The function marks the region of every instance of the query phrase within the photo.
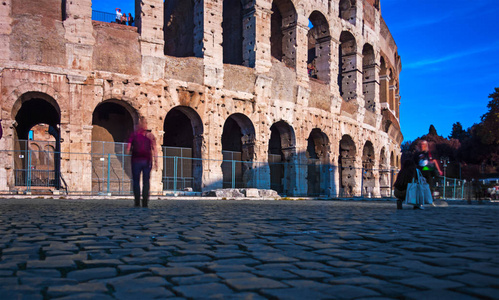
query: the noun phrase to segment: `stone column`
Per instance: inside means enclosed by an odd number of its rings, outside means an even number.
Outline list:
[[[327,84],[333,85],[332,80],[332,67],[333,65],[331,52],[333,48],[331,36],[328,36],[323,38],[318,39],[316,45],[316,51],[317,61],[316,66],[318,74],[318,78],[323,81]]]
[[[11,27],[12,19],[10,15],[11,9],[11,0],[4,0],[0,6],[0,18],[1,22],[0,29],[0,62],[6,62],[10,60],[10,36],[12,28]]]
[[[86,82],[87,76],[67,75],[68,79],[69,89],[67,102],[70,115],[70,119],[66,116],[61,115],[60,135],[61,137],[61,175],[67,185],[68,191],[75,192],[92,192],[92,161],[91,152],[92,130],[92,108],[87,106],[85,100],[94,98],[94,84]],[[65,183],[61,183],[63,187]]]
[[[7,117],[8,115],[6,111],[3,110],[7,107],[1,107],[0,113],[1,111],[2,120],[1,124],[3,132],[3,136],[0,140],[0,149],[5,151],[0,151],[0,191],[8,191],[12,189],[15,185],[14,174],[14,155],[19,155],[19,152],[15,153],[14,150],[14,124],[13,126],[14,121]]]
[[[298,20],[297,25],[295,29],[295,37],[296,41],[295,52],[295,64],[297,80],[299,82],[308,82],[307,59],[308,61],[308,43],[309,19],[306,17],[298,13]]]
[[[195,24],[201,21],[202,27],[198,28],[195,28],[195,35],[202,29],[202,55],[204,62],[204,82],[206,86],[223,87],[223,32],[222,26],[223,18],[223,1],[205,0],[195,4]],[[198,43],[195,43],[195,53],[198,53],[200,49],[196,49]]]
[[[164,77],[165,62],[164,51],[164,41],[163,24],[164,14],[163,10],[164,0],[142,0],[135,3],[139,8],[137,10],[140,14],[136,13],[137,20],[135,22],[138,27],[140,35],[139,40],[141,49],[142,61],[142,68],[141,72],[144,79],[148,79],[154,81]]]
[[[65,8],[66,7],[64,23],[65,33],[65,37],[67,41],[66,46],[67,66],[70,68],[90,71],[93,69],[92,62],[93,52],[93,48],[95,41],[93,34],[92,13],[91,0],[82,0],[76,1],[62,0],[66,2]]]
[[[244,8],[246,12],[243,17],[243,55],[244,65],[250,67],[254,67],[257,73],[265,73],[269,71],[272,65],[271,62],[271,47],[269,38],[271,33],[271,3],[261,1],[257,1],[258,3],[252,6]]]
[[[395,112],[397,119],[400,119],[400,100],[401,98],[398,90],[396,90],[395,98],[396,108],[395,107]]]
[[[380,86],[380,91],[379,95],[380,103],[381,108],[389,108],[389,83],[390,79],[388,75],[381,75],[379,76]]]

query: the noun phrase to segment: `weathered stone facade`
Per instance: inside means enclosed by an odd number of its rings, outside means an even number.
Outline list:
[[[14,150],[19,140],[27,139],[29,129],[42,122],[56,128],[61,141],[56,148],[62,152],[59,169],[71,192],[92,192],[92,161],[87,157],[94,141],[125,142],[139,116],[147,116],[150,128],[157,138],[157,146],[190,148],[190,157],[197,158],[192,167],[195,191],[223,187],[222,151],[237,153],[242,161],[241,179],[246,187],[269,189],[272,185],[272,171],[277,178],[281,195],[307,195],[315,183],[320,194],[330,195],[370,193],[374,196],[387,195],[390,178],[382,170],[399,167],[401,136],[399,121],[399,75],[401,64],[396,45],[380,14],[379,1],[369,0],[169,0],[136,0],[136,27],[93,21],[91,0],[4,0],[0,6],[0,103],[4,136],[0,141],[0,191],[15,190]],[[163,165],[152,173],[151,191],[164,191],[162,179]],[[319,184],[310,179],[310,165],[327,165]],[[276,172],[266,161],[277,161],[289,163]]]

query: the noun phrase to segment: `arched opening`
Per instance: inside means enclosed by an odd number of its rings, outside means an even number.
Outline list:
[[[354,0],[341,0],[339,3],[339,17],[344,20],[354,25],[356,24],[356,1]]]
[[[284,121],[280,121],[270,126],[271,134],[269,142],[268,159],[270,170],[270,174],[271,188],[281,194],[289,194],[292,190],[294,181],[292,180],[294,171],[293,161],[296,154],[295,152],[296,144],[295,136],[293,128],[289,124]]]
[[[307,152],[308,164],[307,176],[308,190],[307,194],[313,196],[326,195],[329,181],[328,179],[329,161],[329,140],[326,134],[316,127],[311,132],[308,138]]]
[[[223,179],[223,188],[241,188],[248,187],[253,185],[253,167],[252,162],[254,158],[255,132],[253,124],[249,118],[242,114],[237,113],[229,116],[224,125],[222,137],[222,147],[223,161],[222,165]]]
[[[356,78],[357,67],[356,42],[354,36],[349,32],[342,32],[340,37],[339,58],[339,75],[338,82],[340,90],[340,93],[343,98],[347,102],[357,97],[356,93],[357,77]]]
[[[164,54],[166,55],[178,57],[184,57],[195,56],[194,45],[195,30],[194,11],[194,0],[166,0],[164,3],[164,39],[165,43],[164,50]]]
[[[223,0],[223,21],[222,25],[223,31],[223,63],[239,65],[243,65],[243,9],[241,0]]]
[[[379,170],[380,192],[382,197],[389,197],[391,188],[390,183],[391,174],[387,156],[386,152],[384,147],[383,146],[380,153]]]
[[[127,104],[118,100],[109,100],[99,104],[94,110],[92,117],[92,144],[91,148],[92,156],[92,192],[107,194],[112,193],[127,194],[131,192],[131,161],[126,150],[127,142],[128,138],[133,131],[137,118],[136,112]]]
[[[288,67],[294,68],[296,64],[296,55],[297,41],[296,36],[297,32],[296,28],[297,24],[297,14],[295,8],[290,0],[274,0],[272,3],[271,30],[270,45],[271,43],[271,55],[278,60],[283,62]]]
[[[363,148],[362,162],[363,178],[363,182],[362,191],[363,195],[372,195],[375,185],[374,165],[375,157],[374,148],[371,142],[367,141]]]
[[[163,149],[163,190],[186,190],[201,191],[202,179],[202,169],[201,152],[203,128],[202,122],[198,114],[191,107],[178,106],[169,111],[165,118],[164,124]]]
[[[60,111],[59,107],[54,99],[48,95],[37,92],[29,92],[22,95],[15,104],[12,111],[16,121],[14,149],[16,153],[14,157],[14,173],[16,186],[37,187],[51,187],[60,188],[60,157],[61,159],[60,146],[61,141],[59,125],[60,123]],[[54,151],[51,153],[46,153],[46,151]]]
[[[376,105],[375,104],[376,80],[375,73],[376,69],[376,65],[374,51],[373,47],[369,44],[365,44],[363,50],[363,93],[365,104],[365,109],[372,112],[375,112]]]
[[[309,18],[309,22],[312,26],[308,32],[308,56],[307,63],[308,73],[310,77],[318,79],[328,83],[330,78],[330,49],[331,51],[330,43],[331,39],[329,31],[329,25],[323,14],[317,11],[313,11]]]
[[[339,166],[339,170],[340,196],[350,197],[355,196],[355,189],[356,185],[357,171],[355,167],[356,153],[356,149],[355,144],[352,139],[349,135],[344,135],[340,142],[340,152],[338,164]]]

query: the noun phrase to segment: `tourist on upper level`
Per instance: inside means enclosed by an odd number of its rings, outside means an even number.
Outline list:
[[[121,17],[121,21],[120,23],[124,25],[127,25],[127,17],[126,13],[123,13]]]
[[[121,23],[122,13],[120,8],[116,8],[116,23],[120,24]]]
[[[133,15],[132,17],[131,13],[129,13],[128,20],[128,24],[129,26],[133,26],[134,20]]]

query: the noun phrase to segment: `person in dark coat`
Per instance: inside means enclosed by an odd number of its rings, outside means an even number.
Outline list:
[[[132,175],[134,198],[134,206],[139,208],[140,204],[141,193],[140,182],[140,176],[142,172],[142,207],[148,207],[149,192],[150,186],[150,177],[152,166],[156,167],[157,165],[156,140],[154,136],[147,128],[147,120],[142,116],[139,120],[136,131],[132,133],[128,141],[127,150],[131,155],[132,169]]]
[[[408,184],[412,182],[413,179],[417,179],[417,171],[415,162],[411,159],[408,159],[403,162],[402,167],[397,176],[397,178],[394,184],[394,194],[397,199],[397,209],[402,209],[402,203],[406,197],[406,193]]]

